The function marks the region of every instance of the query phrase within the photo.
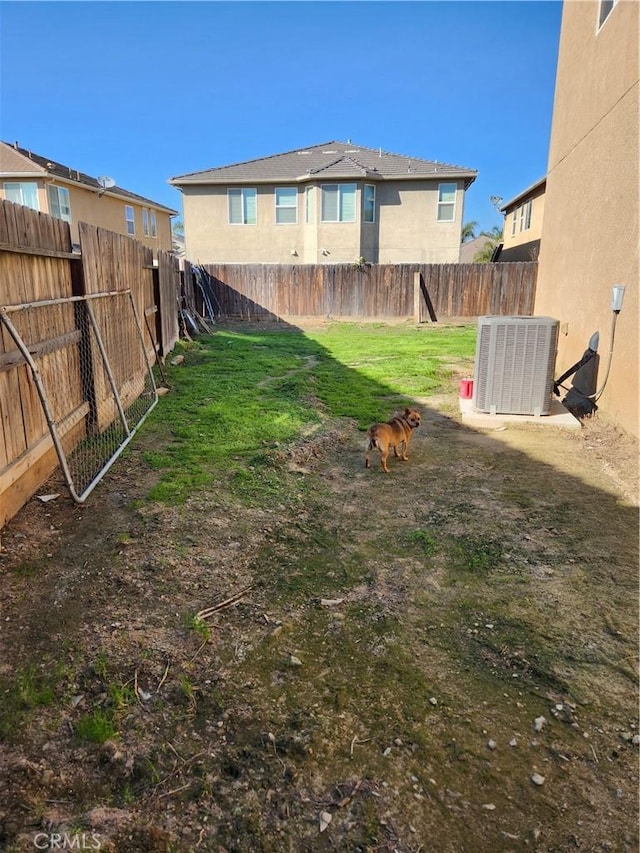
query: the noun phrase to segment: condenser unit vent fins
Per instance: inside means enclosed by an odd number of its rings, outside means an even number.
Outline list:
[[[480,316],[478,322],[473,404],[478,411],[496,414],[548,415],[551,404],[559,322],[550,317],[524,317]]]

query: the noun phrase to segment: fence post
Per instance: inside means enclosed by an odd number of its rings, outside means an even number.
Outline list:
[[[420,300],[421,294],[421,288],[420,283],[421,273],[418,271],[413,273],[413,306],[414,322],[418,324],[421,322]]]

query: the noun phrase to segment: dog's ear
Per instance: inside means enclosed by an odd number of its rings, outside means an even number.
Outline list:
[[[409,416],[411,413],[411,409],[408,407],[406,407],[404,412],[405,416]]]

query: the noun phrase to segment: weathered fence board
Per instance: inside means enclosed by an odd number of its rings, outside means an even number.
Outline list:
[[[178,310],[178,300],[180,292],[180,279],[177,258],[171,253],[159,250],[158,259],[157,287],[155,291],[155,302],[157,306],[157,333],[160,352],[163,357],[172,350],[179,337]]]
[[[55,456],[43,467],[39,457],[51,447],[47,441],[48,429],[31,372],[23,358],[17,358],[16,344],[3,324],[0,330],[0,356],[5,366],[0,372],[0,419],[2,426],[0,441],[0,526],[24,501],[24,494],[28,497],[55,465]],[[12,251],[0,251],[0,306],[34,303],[56,296],[70,296],[72,292],[70,269],[71,238],[68,224],[7,201],[0,203],[0,242],[11,246]],[[62,361],[68,374],[59,387],[60,398],[70,394],[74,365],[64,361],[66,352],[56,349],[46,350],[54,325],[36,314],[29,318],[30,329],[29,333],[35,349],[41,349],[40,369],[45,377]],[[74,328],[72,311],[56,315],[57,337],[63,336]],[[35,448],[39,448],[24,471],[17,469],[16,462]],[[5,494],[5,487],[18,483],[12,494]],[[47,257],[47,251],[61,256]]]
[[[304,317],[331,318],[413,318],[421,321],[449,317],[475,317],[488,314],[525,315],[533,313],[537,264],[531,263],[475,264],[317,265],[208,265],[206,269],[212,278],[217,301],[222,315],[250,320]],[[421,276],[419,291],[419,317],[416,317],[416,273]]]
[[[31,370],[9,330],[11,324],[37,365],[38,375],[47,391],[48,404],[67,451],[76,446],[84,437],[105,427],[113,410],[113,400],[95,342],[88,326],[93,312],[110,355],[110,367],[125,407],[132,405],[148,372],[147,359],[153,365],[160,344],[165,355],[177,340],[177,297],[180,277],[172,256],[159,257],[158,268],[160,298],[156,301],[153,276],[153,253],[133,239],[79,222],[82,254],[73,253],[69,223],[7,201],[0,201],[0,306],[11,306],[0,326],[0,528],[35,492],[59,464]],[[91,299],[91,310],[70,298],[130,290],[146,346],[142,350],[137,324],[132,322],[128,293],[114,299]],[[166,308],[167,317],[156,324],[156,315]],[[123,323],[123,299],[127,304],[127,324]],[[123,345],[134,338],[135,348]]]

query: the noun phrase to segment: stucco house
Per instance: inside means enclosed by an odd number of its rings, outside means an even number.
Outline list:
[[[638,303],[639,273],[639,61],[639,4],[632,0],[589,0],[580,3],[564,2],[563,7],[535,305],[535,314],[552,316],[560,321],[560,335],[556,365],[558,375],[580,359],[594,330],[600,332],[599,409],[633,435],[639,436]],[[624,285],[624,304],[617,316],[612,307],[612,286]],[[605,383],[606,368],[612,343],[611,369]]]
[[[69,222],[73,244],[79,241],[78,222],[83,221],[115,232],[133,237],[154,250],[172,251],[171,218],[177,211],[126,190],[108,181],[103,181],[34,153],[15,144],[0,142],[0,198],[32,208]]]
[[[169,183],[182,191],[186,258],[202,263],[352,263],[361,259],[373,263],[424,262],[431,263],[458,262],[465,193],[478,174],[472,169],[395,154],[346,142],[333,141],[266,157],[170,178]]]
[[[546,176],[527,188],[501,206],[500,210],[505,217],[501,252],[499,256],[499,262],[534,261],[538,260],[540,249],[540,240],[542,232],[546,184]]]

